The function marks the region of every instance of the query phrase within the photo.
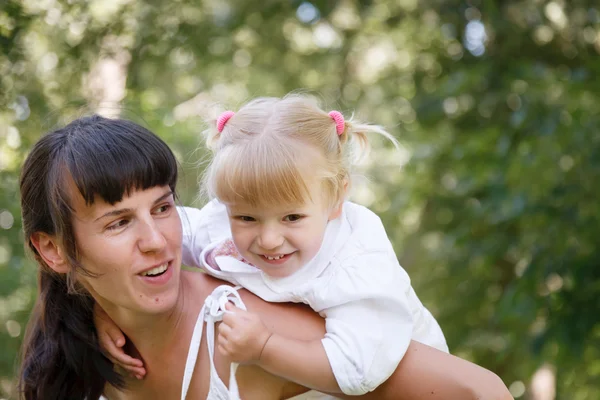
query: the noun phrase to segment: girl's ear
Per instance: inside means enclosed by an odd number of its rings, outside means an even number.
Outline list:
[[[64,251],[59,245],[58,240],[53,236],[41,232],[37,232],[32,234],[30,239],[37,252],[51,269],[58,273],[66,273],[70,271],[70,267],[64,255]]]
[[[341,215],[343,208],[343,200],[339,202],[339,204],[334,207],[331,211],[329,215],[328,221],[330,221],[336,219]]]
[[[337,218],[341,215],[343,208],[343,204],[346,197],[348,191],[349,183],[348,179],[344,179],[343,189],[341,197],[338,204],[331,210],[329,217],[329,221],[333,220]]]

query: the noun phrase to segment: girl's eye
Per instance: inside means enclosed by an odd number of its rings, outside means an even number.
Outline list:
[[[237,219],[238,219],[245,222],[252,222],[256,220],[252,217],[248,216],[238,216]]]
[[[106,229],[109,230],[116,230],[123,227],[128,224],[129,221],[125,219],[121,219],[108,226]]]
[[[288,222],[296,222],[302,219],[303,217],[302,215],[298,214],[292,214],[284,217],[284,220]]]

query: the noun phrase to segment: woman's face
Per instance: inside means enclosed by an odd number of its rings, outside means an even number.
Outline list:
[[[179,216],[175,207],[173,192],[167,185],[148,189],[133,191],[119,202],[113,205],[107,203],[97,196],[93,205],[87,206],[78,192],[73,201],[74,211],[73,226],[80,262],[89,272],[100,275],[92,278],[79,273],[77,278],[86,288],[103,308],[129,310],[138,312],[157,313],[171,310],[179,296],[182,230]]]

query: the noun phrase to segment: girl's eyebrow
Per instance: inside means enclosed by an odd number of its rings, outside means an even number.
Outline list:
[[[118,209],[112,210],[106,213],[94,220],[94,222],[107,217],[113,217],[129,213],[133,211],[133,209],[131,208],[120,208],[122,209]],[[173,193],[170,189],[168,192],[162,195],[158,198],[155,200],[153,204],[156,204],[162,201],[173,194]]]

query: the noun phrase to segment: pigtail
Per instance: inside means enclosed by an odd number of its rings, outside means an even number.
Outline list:
[[[378,125],[367,124],[351,120],[349,121],[345,121],[345,128],[343,132],[339,137],[340,142],[343,147],[350,147],[345,150],[351,154],[351,159],[355,162],[361,159],[369,154],[371,148],[369,138],[370,135],[377,134],[382,136],[389,140],[397,150],[399,145],[396,138],[382,127]]]
[[[221,113],[212,126],[213,126],[217,129],[210,128],[205,131],[206,143],[208,148],[215,150],[222,133],[225,126],[228,122],[235,114],[235,112],[228,110]]]
[[[209,128],[205,129],[203,132],[203,134],[207,148],[213,151],[216,151],[218,143],[221,137],[221,132],[217,130],[214,124],[210,124]]]

